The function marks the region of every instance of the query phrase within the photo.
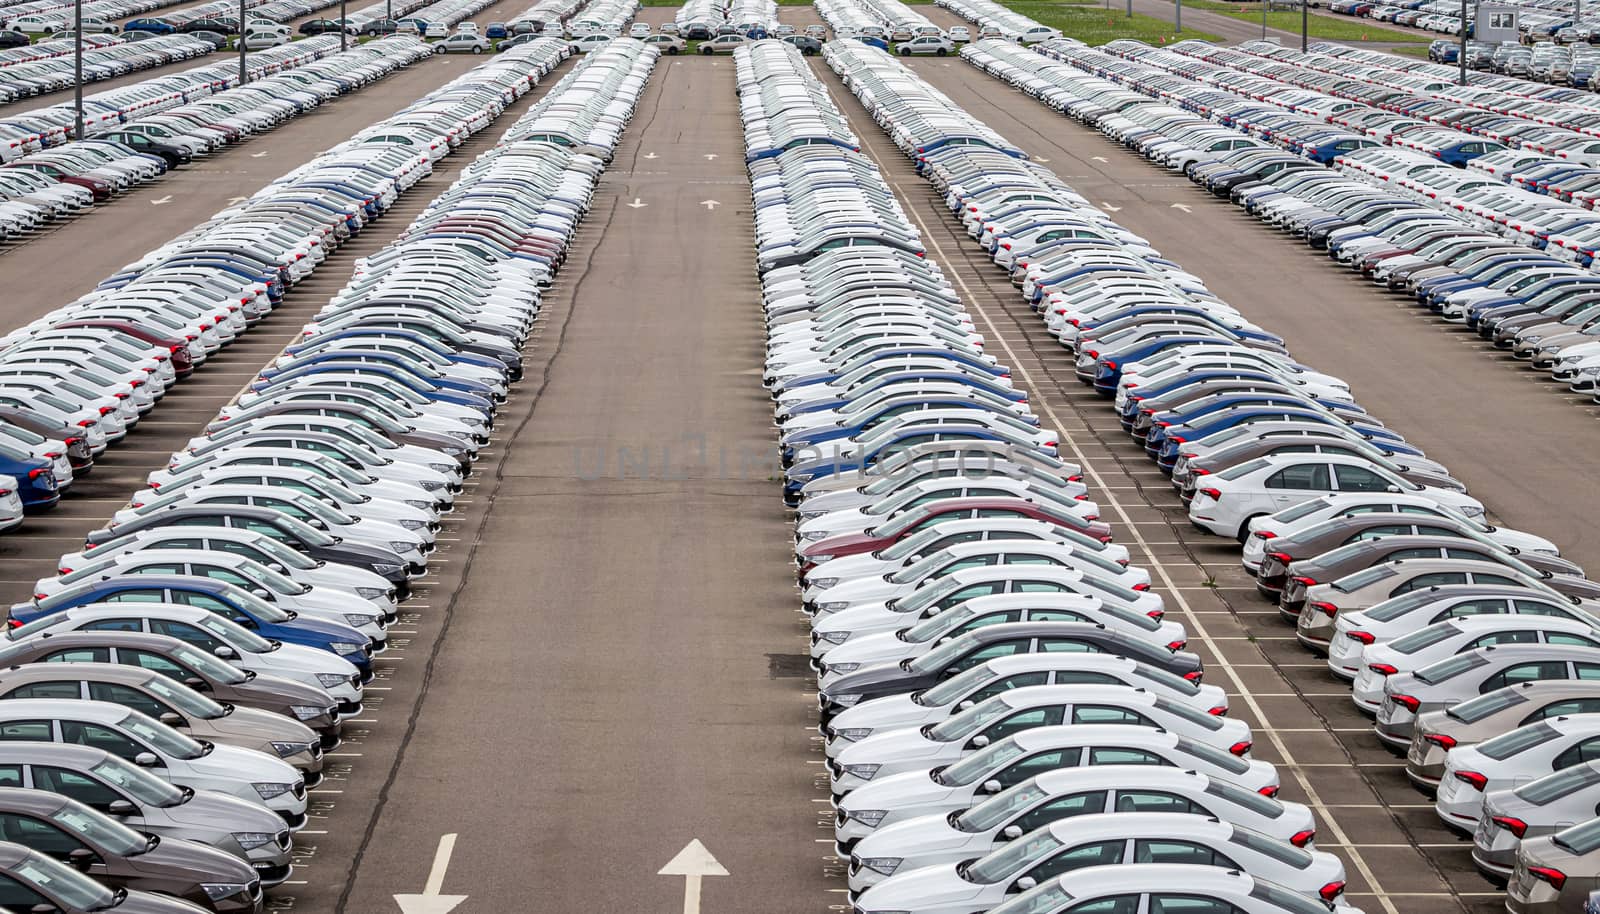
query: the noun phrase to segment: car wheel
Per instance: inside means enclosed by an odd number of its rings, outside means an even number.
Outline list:
[[[475,45],[472,50],[472,54],[481,54],[484,52],[484,48],[480,45]]]
[[[441,44],[437,44],[434,46],[433,53],[436,55],[441,55],[446,52],[446,48]]]
[[[911,52],[909,48],[901,48],[898,53],[902,56],[911,56]]]
[[[678,47],[673,46],[668,46],[666,53],[669,55],[675,55],[679,53]]]
[[[712,52],[711,48],[702,48],[700,52],[703,56],[711,56]]]
[[[938,48],[936,51],[936,56],[942,57],[947,56],[947,51],[943,48]]]
[[[1248,539],[1251,534],[1250,522],[1259,517],[1266,516],[1264,513],[1258,513],[1249,516],[1242,522],[1236,537],[1239,542],[1243,543]]]

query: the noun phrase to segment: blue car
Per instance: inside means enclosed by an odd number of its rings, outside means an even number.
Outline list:
[[[1223,414],[1210,416],[1194,426],[1173,426],[1162,430],[1157,460],[1158,466],[1165,472],[1170,473],[1179,456],[1180,446],[1184,441],[1197,440],[1246,422],[1307,420],[1330,425],[1340,425],[1340,420],[1328,412],[1307,407],[1252,406],[1231,410]],[[1420,456],[1420,451],[1405,444],[1399,436],[1385,428],[1343,422],[1366,440],[1382,439],[1381,447],[1389,451]]]
[[[124,603],[157,602],[202,606],[266,638],[331,652],[359,667],[364,677],[371,671],[372,653],[370,638],[346,624],[319,619],[282,610],[227,582],[203,577],[140,575],[110,578],[73,587],[42,599],[12,605],[8,624],[14,628],[63,610],[95,603]]]
[[[35,513],[54,507],[61,497],[50,460],[0,442],[0,475],[12,476],[17,481],[17,491],[26,513]]]
[[[171,34],[176,31],[176,27],[159,18],[140,18],[131,20],[124,25],[124,31],[145,31],[160,35]]]
[[[486,413],[492,411],[493,405],[489,399],[472,394],[444,389],[418,378],[409,372],[372,363],[341,361],[322,361],[275,373],[271,378],[260,377],[251,384],[252,391],[260,391],[278,382],[321,374],[351,372],[369,375],[406,388],[430,400],[474,407]]]
[[[907,356],[920,356],[949,361],[968,369],[998,377],[1010,375],[1009,368],[992,363],[979,354],[950,349],[935,344],[888,347],[864,354],[847,365],[785,380],[783,386],[784,391],[836,381],[881,360]]]
[[[509,36],[509,32],[507,26],[503,23],[499,22],[489,23],[485,30],[484,36],[489,39],[503,39]]]

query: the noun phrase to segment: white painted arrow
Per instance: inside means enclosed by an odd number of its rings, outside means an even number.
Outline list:
[[[636,198],[630,203],[624,204],[631,208],[642,208],[649,205]]]
[[[265,151],[260,152],[251,154],[251,158],[259,158],[266,157],[269,153]]]
[[[250,198],[241,196],[237,196],[229,199],[229,204],[234,205],[245,202]]]
[[[170,202],[173,198],[171,195],[167,195],[160,198],[150,200],[151,204],[156,206],[163,205]]]
[[[703,154],[703,157],[709,161],[714,160],[718,158],[718,154]]]
[[[1179,203],[1173,203],[1170,208],[1177,209],[1187,213],[1192,212],[1191,206]]]
[[[706,876],[728,876],[728,872],[711,854],[698,839],[692,839],[672,860],[658,871],[658,875],[683,875],[685,879],[683,914],[700,914],[701,879]]]
[[[711,200],[704,201],[701,201],[699,205],[706,206],[708,210],[714,210],[716,206],[721,205],[719,201]]]
[[[467,895],[449,895],[439,894],[452,855],[457,835],[452,833],[441,836],[434,860],[422,894],[397,894],[393,895],[403,914],[448,914],[466,899]]]
[[[1107,158],[1099,156],[1093,156],[1092,160],[1103,163],[1109,162]]]
[[[1121,211],[1122,207],[1111,204],[1107,202],[1102,202],[1102,208],[1110,212],[1117,212]]]
[[[1035,156],[1036,157],[1032,157],[1032,161],[1040,163],[1047,163],[1051,160],[1047,158]]]
[[[648,160],[652,160],[658,157],[658,155],[652,152],[651,152],[644,155],[643,158]]]

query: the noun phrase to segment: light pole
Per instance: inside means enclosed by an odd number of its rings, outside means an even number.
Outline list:
[[[1309,0],[1301,0],[1302,10],[1302,18],[1301,51],[1305,53],[1308,49]]]
[[[1176,0],[1175,12],[1175,31],[1177,34],[1181,34],[1182,28],[1181,18],[1182,12],[1182,0]]]
[[[346,0],[340,0],[340,47],[341,53],[347,49],[348,27],[346,12]]]
[[[81,140],[85,137],[83,96],[83,83],[82,0],[76,0],[74,7],[74,75],[75,139]]]
[[[1262,34],[1261,36],[1263,41],[1267,40],[1268,24],[1268,14],[1270,7],[1270,0],[1261,0],[1262,8]]]
[[[247,80],[246,48],[244,35],[246,26],[246,0],[239,0],[238,19],[238,27],[239,33],[238,42],[239,62],[238,85],[244,85]]]
[[[1459,84],[1463,86],[1467,85],[1467,44],[1468,24],[1467,20],[1468,10],[1468,0],[1461,0],[1461,23],[1460,40],[1458,50]]]

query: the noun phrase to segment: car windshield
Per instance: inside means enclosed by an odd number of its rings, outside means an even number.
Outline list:
[[[184,802],[184,794],[180,789],[119,758],[109,756],[105,761],[90,769],[90,773],[122,789],[142,804],[162,808],[177,806]]]
[[[894,601],[893,609],[898,612],[919,612],[958,590],[964,584],[954,574],[924,584],[907,597]]]
[[[1063,909],[1071,902],[1073,897],[1053,883],[1049,882],[1025,893],[1010,901],[989,910],[988,914],[1052,914]]]
[[[900,561],[919,553],[943,535],[942,531],[935,527],[931,527],[903,539],[877,554],[877,558],[889,561]]]
[[[889,579],[891,583],[900,584],[914,583],[926,577],[933,571],[952,559],[953,553],[949,550],[939,550],[892,575]]]
[[[937,772],[934,778],[941,786],[954,787],[971,784],[1019,758],[1025,752],[1012,738],[995,743]]]
[[[912,700],[925,707],[941,707],[954,704],[964,696],[987,683],[997,675],[987,664],[980,664],[922,691],[912,695]],[[0,662],[5,658],[0,654]]]
[[[307,585],[299,583],[251,559],[245,558],[237,565],[236,571],[242,575],[262,584],[275,593],[282,594],[301,594],[309,592],[311,588]]]
[[[90,842],[106,849],[114,854],[126,857],[142,854],[149,848],[149,840],[124,825],[101,814],[75,804],[69,804],[52,815],[50,819],[69,833],[83,836]]]
[[[1419,681],[1425,684],[1432,685],[1449,680],[1470,670],[1488,663],[1487,659],[1475,652],[1450,657],[1416,671],[1413,675]]]
[[[904,513],[868,531],[869,535],[879,538],[895,537],[916,524],[926,519],[928,515],[923,510],[912,510]]]
[[[961,874],[971,883],[990,885],[1004,881],[1019,873],[1063,847],[1063,843],[1054,837],[1048,829],[1041,829],[1024,838],[1005,845],[967,866]]]
[[[254,538],[250,545],[259,551],[266,557],[278,562],[287,568],[299,570],[308,570],[317,567],[317,563],[295,550],[289,548],[268,536],[261,535]]]
[[[924,490],[920,487],[912,486],[887,499],[880,501],[865,508],[863,513],[874,516],[891,516],[924,495]]]
[[[1386,564],[1365,569],[1346,576],[1330,583],[1330,587],[1342,593],[1352,593],[1386,578],[1394,576],[1398,573],[1394,569]]]
[[[958,816],[954,824],[960,830],[969,834],[983,832],[998,826],[1012,816],[1029,808],[1048,797],[1048,793],[1037,785],[1036,779],[1029,779],[973,806]]]
[[[163,675],[155,674],[143,684],[144,690],[161,699],[183,714],[203,719],[217,719],[227,715],[228,711],[215,701],[186,686],[179,686]]]
[[[41,894],[76,910],[95,911],[112,907],[117,900],[112,891],[79,872],[40,854],[30,853],[23,861],[12,868],[10,875],[17,880],[33,887]]]
[[[256,654],[268,653],[276,649],[276,645],[233,622],[213,614],[208,613],[193,622],[234,648]]]
[[[286,531],[300,541],[315,546],[326,546],[334,544],[337,540],[332,536],[321,531],[295,518],[279,514],[274,522],[281,529]]]
[[[124,731],[139,737],[167,756],[185,760],[197,759],[205,754],[206,750],[201,744],[171,728],[150,718],[139,712],[132,712],[116,725]]]
[[[1514,789],[1516,797],[1535,805],[1543,806],[1589,787],[1600,784],[1600,768],[1596,768],[1592,762],[1566,768]]]
[[[1477,746],[1478,753],[1499,762],[1525,751],[1556,739],[1561,734],[1547,722],[1540,722],[1505,733],[1485,741]]]
[[[1513,686],[1499,689],[1452,706],[1445,711],[1446,716],[1464,723],[1475,723],[1508,708],[1525,703],[1529,700],[1520,693],[1518,688]]]
[[[1447,621],[1429,626],[1396,639],[1388,646],[1399,653],[1410,655],[1455,636],[1461,632],[1460,625]]]
[[[969,601],[958,605],[945,612],[930,610],[933,614],[900,633],[901,640],[915,644],[924,643],[948,631],[953,627],[975,616],[976,612]]]
[[[963,739],[1008,713],[1012,708],[1003,695],[997,695],[941,722],[928,731],[928,737],[943,743]]]

